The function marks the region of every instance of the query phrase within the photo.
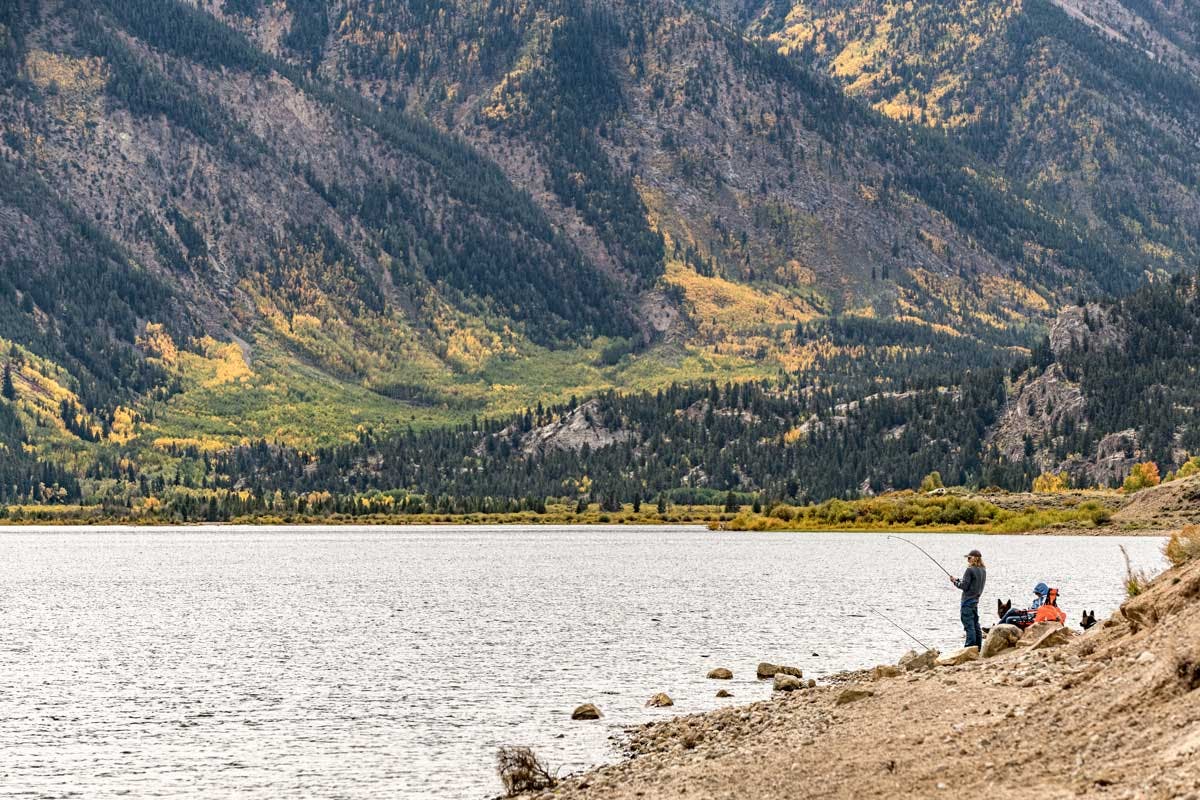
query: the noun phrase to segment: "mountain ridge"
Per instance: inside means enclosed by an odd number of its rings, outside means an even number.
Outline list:
[[[213,452],[259,437],[308,448],[353,440],[359,430],[425,429],[612,390],[651,390],[687,380],[757,380],[783,372],[862,397],[964,364],[1006,364],[1076,294],[1128,287],[1167,263],[1130,236],[1111,237],[1058,202],[1017,186],[951,132],[886,119],[758,34],[749,35],[686,4],[541,1],[531,4],[342,2],[213,0],[191,3],[23,2],[0,21],[0,57],[16,67],[0,92],[0,160],[13,192],[0,196],[0,257],[12,307],[0,323],[2,344],[21,365],[14,411],[34,459],[73,459],[96,466],[130,458],[152,470],[169,470],[180,447]],[[69,246],[27,237],[50,206],[77,236]],[[72,272],[55,250],[95,254],[99,279]],[[89,289],[116,282],[115,299],[94,304]]]

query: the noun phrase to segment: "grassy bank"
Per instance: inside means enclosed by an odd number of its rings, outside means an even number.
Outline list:
[[[543,512],[528,510],[499,513],[396,513],[384,507],[356,513],[324,513],[270,512],[239,515],[219,520],[192,517],[183,519],[152,503],[136,509],[106,507],[99,505],[49,505],[0,507],[0,525],[167,525],[215,523],[257,525],[662,525],[698,524],[714,530],[741,531],[902,531],[1006,533],[1051,532],[1095,532],[1108,526],[1112,510],[1099,500],[1084,499],[1056,507],[1035,504],[1013,507],[1013,496],[1005,495],[1006,507],[979,497],[918,495],[909,491],[852,501],[834,500],[803,506],[780,504],[759,512],[747,505],[733,509],[720,505],[670,505],[662,510],[651,504],[606,511],[595,503],[580,511],[574,504],[548,503]]]
[[[1109,523],[1113,510],[1099,499],[1081,499],[1075,503],[1063,503],[1061,498],[1039,505],[1034,497],[1026,507],[1003,507],[981,497],[950,494],[924,495],[911,492],[897,492],[878,497],[856,500],[832,499],[819,504],[800,506],[780,504],[761,512],[741,512],[730,520],[716,523],[726,530],[755,531],[868,530],[949,531],[1004,533],[1021,533],[1044,530],[1094,530]]]
[[[715,530],[746,531],[934,531],[1001,534],[1050,533],[1087,533],[1130,528],[1111,517],[1125,500],[1117,493],[1071,493],[1043,494],[1017,493],[973,494],[957,489],[937,493],[895,492],[857,500],[835,499],[808,505],[775,504],[767,509],[749,505],[705,503],[698,503],[626,504],[614,511],[594,503],[583,507],[562,499],[545,504],[511,506],[507,511],[439,512],[403,494],[376,493],[357,495],[340,505],[330,505],[330,497],[266,498],[255,508],[215,514],[217,496],[227,501],[230,495],[187,490],[162,500],[151,498],[133,507],[106,505],[64,505],[56,504],[0,506],[0,524],[82,525],[97,524],[159,525],[218,523],[273,525],[307,524],[320,525],[662,525],[701,524]]]

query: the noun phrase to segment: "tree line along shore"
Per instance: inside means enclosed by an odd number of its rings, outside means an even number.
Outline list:
[[[714,530],[741,531],[905,531],[1009,533],[1049,532],[1085,534],[1159,532],[1200,518],[1200,477],[1189,477],[1132,493],[1110,490],[1031,492],[973,492],[962,488],[935,486],[922,491],[899,491],[866,498],[799,504],[777,502],[768,506],[757,496],[729,492],[717,502],[712,493],[662,493],[655,500],[621,503],[612,496],[593,503],[588,497],[499,499],[440,497],[399,492],[376,492],[342,496],[321,492],[301,493],[179,489],[126,506],[101,502],[93,505],[35,504],[0,506],[0,524],[133,524],[138,525],[205,524],[460,525],[489,524],[550,525],[705,525]]]

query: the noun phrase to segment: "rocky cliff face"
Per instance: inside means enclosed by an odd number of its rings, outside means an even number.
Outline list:
[[[1097,427],[1089,412],[1089,401],[1094,404],[1098,398],[1089,398],[1079,380],[1068,376],[1064,363],[1069,364],[1073,355],[1082,352],[1122,353],[1128,336],[1114,307],[1087,304],[1065,308],[1050,326],[1048,337],[1049,355],[1056,360],[1043,367],[1034,367],[1022,374],[1011,386],[1009,398],[998,424],[989,432],[987,442],[1004,459],[1013,463],[1029,461],[1037,471],[1053,473],[1066,472],[1075,486],[1117,486],[1136,463],[1151,458],[1137,429],[1105,430]],[[1087,453],[1070,452],[1069,441],[1078,441],[1080,436],[1094,444]]]
[[[990,436],[990,443],[996,446],[1003,457],[1015,462],[1031,456],[1041,471],[1059,471],[1059,461],[1053,457],[1054,432],[1062,429],[1065,424],[1085,424],[1085,400],[1079,385],[1067,379],[1059,364],[1052,364],[1039,374],[1025,373],[1012,386],[1011,396],[999,423]]]
[[[542,456],[557,450],[581,451],[586,447],[594,451],[633,439],[635,433],[617,426],[610,426],[604,422],[605,411],[599,402],[593,400],[580,405],[559,419],[533,429],[519,437],[521,452],[531,456]]]
[[[1084,305],[1071,306],[1062,310],[1050,325],[1048,336],[1051,351],[1056,357],[1061,356],[1073,349],[1092,348],[1100,350],[1123,347],[1126,336],[1119,323],[1112,318],[1111,311],[1096,303],[1088,303]]]

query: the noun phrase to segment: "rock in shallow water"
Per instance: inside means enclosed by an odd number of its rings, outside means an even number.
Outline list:
[[[778,674],[783,674],[799,678],[803,678],[803,672],[799,668],[772,664],[768,662],[762,662],[758,664],[756,672],[758,679],[769,679]]]
[[[729,698],[734,696],[732,693],[724,689],[720,689],[716,694],[716,698]]]
[[[646,706],[649,707],[670,707],[674,705],[672,698],[665,693],[657,693],[647,701]]]
[[[728,668],[716,668],[707,673],[707,678],[712,679],[725,680],[729,680],[733,678],[733,674]]]
[[[598,720],[603,716],[598,708],[594,704],[588,703],[578,706],[572,713],[571,720]]]

